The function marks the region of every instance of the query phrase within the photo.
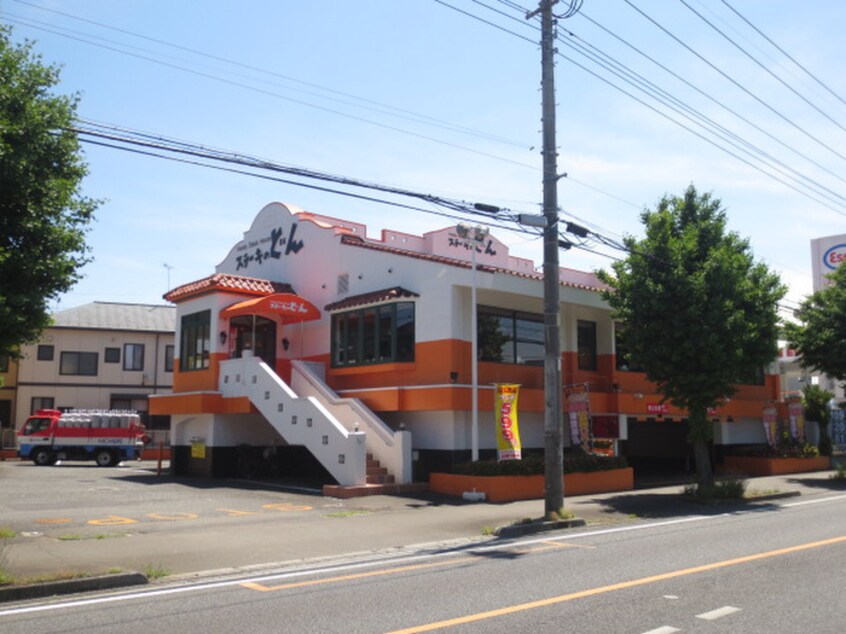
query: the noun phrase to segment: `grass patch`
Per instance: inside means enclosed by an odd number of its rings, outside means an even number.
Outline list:
[[[495,535],[495,528],[490,526],[484,526],[482,529],[481,534],[484,536],[491,536]]]
[[[683,489],[683,496],[704,502],[713,502],[725,500],[737,500],[744,499],[747,482],[740,478],[731,477],[715,481],[712,485],[691,484]]]
[[[148,579],[154,580],[163,578],[171,574],[170,572],[159,564],[155,565],[149,564],[145,566],[142,572],[146,575]]]
[[[0,527],[0,539],[12,539],[17,536],[17,532],[10,528],[6,527]]]
[[[56,538],[60,541],[69,541],[94,540],[100,540],[121,537],[126,537],[128,533],[100,533],[88,536],[77,534],[60,535]]]
[[[846,481],[846,464],[842,463],[838,463],[836,467],[836,472],[829,477],[835,480],[842,481]]]
[[[371,514],[371,511],[363,510],[349,510],[347,511],[341,511],[325,514],[324,517],[335,518],[340,518]]]

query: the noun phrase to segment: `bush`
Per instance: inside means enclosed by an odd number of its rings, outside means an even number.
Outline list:
[[[792,438],[785,434],[782,438],[781,442],[774,448],[767,446],[757,447],[738,451],[736,455],[759,457],[800,458],[805,458],[818,457],[821,451],[815,446],[806,442],[801,442]]]
[[[463,463],[455,466],[453,470],[455,474],[482,476],[517,475],[543,475],[545,471],[544,456],[536,454],[529,454],[521,460],[510,460],[499,462],[491,460]],[[590,472],[624,468],[629,465],[624,457],[612,457],[588,453],[578,450],[564,453],[563,468],[564,473]]]
[[[729,477],[717,481],[712,485],[705,486],[697,484],[687,486],[684,490],[684,495],[702,501],[710,501],[734,499],[743,499],[745,494],[746,486],[746,481],[740,478]]]

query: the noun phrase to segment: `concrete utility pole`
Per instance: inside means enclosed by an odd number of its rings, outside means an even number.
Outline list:
[[[559,264],[557,182],[557,162],[554,75],[554,19],[552,8],[558,0],[541,0],[539,9],[527,15],[527,20],[540,13],[542,32],[542,100],[543,214],[546,220],[544,231],[544,329],[545,337],[544,388],[545,396],[544,425],[545,447],[545,517],[562,509],[564,502],[563,467],[563,420],[561,398],[562,391],[560,341]]]

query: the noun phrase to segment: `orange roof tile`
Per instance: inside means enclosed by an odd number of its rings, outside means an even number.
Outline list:
[[[217,291],[232,292],[245,295],[256,296],[262,296],[277,293],[293,293],[294,291],[290,284],[243,276],[223,273],[218,273],[199,280],[182,285],[171,290],[163,296],[165,300],[177,303],[188,298]]]

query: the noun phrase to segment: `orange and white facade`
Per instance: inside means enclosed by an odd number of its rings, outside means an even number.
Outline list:
[[[429,473],[469,459],[475,442],[482,458],[495,457],[494,383],[520,384],[520,431],[524,454],[544,447],[543,280],[530,260],[511,256],[507,246],[493,235],[469,242],[452,227],[418,236],[384,229],[379,238],[368,237],[363,224],[307,212],[274,202],[261,210],[246,233],[209,277],[171,290],[165,297],[177,305],[176,356],[172,394],[151,398],[151,413],[172,415],[171,439],[175,471],[229,476],[250,471],[250,462],[281,454],[292,464],[315,459],[339,485],[362,484],[374,459],[399,483],[425,480]],[[586,391],[595,436],[612,440],[613,449],[632,458],[686,460],[685,413],[663,404],[643,374],[627,369],[615,354],[615,324],[600,294],[601,284],[593,274],[560,269],[562,390]],[[717,445],[763,443],[762,408],[778,398],[778,376],[767,374],[758,385],[745,386],[713,415]],[[471,335],[478,332],[478,439],[473,438]],[[475,286],[477,322],[473,329],[471,298]]]

